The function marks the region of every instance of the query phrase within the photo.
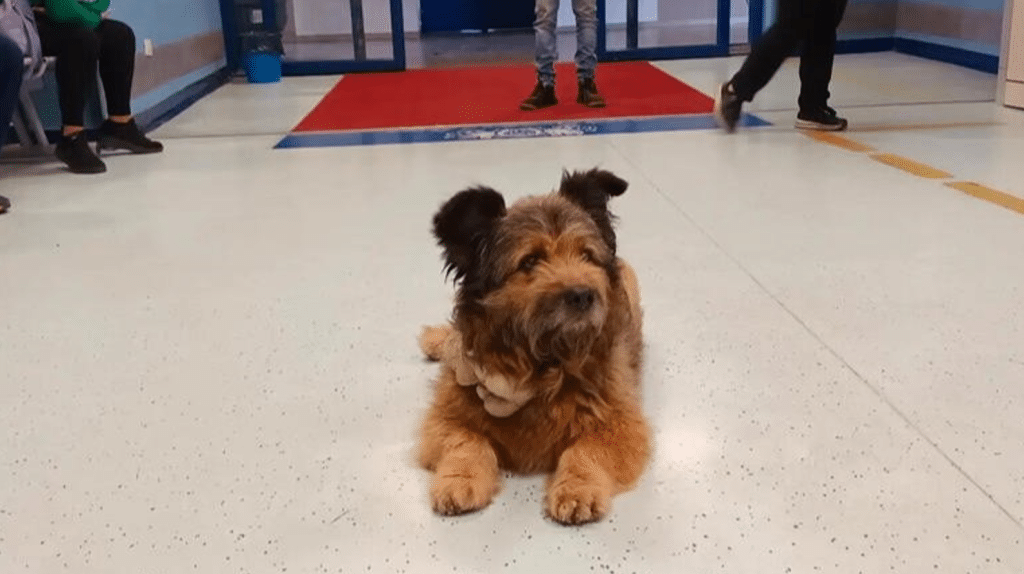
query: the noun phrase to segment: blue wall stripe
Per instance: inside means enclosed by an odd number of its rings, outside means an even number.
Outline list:
[[[917,40],[897,37],[895,41],[895,51],[930,59],[940,61],[994,74],[998,73],[999,57],[970,50]]]
[[[836,42],[836,54],[843,54],[866,53],[892,51],[894,48],[894,42],[892,37],[884,37],[880,38],[867,38],[841,39]]]
[[[871,38],[839,40],[836,49],[836,53],[854,53],[894,51],[991,73],[998,73],[999,57],[970,50],[921,40],[897,37]]]
[[[227,68],[221,68],[215,72],[187,86],[136,116],[137,123],[145,131],[151,131],[162,125],[182,112],[201,99],[219,88],[228,82],[230,78],[230,73]]]

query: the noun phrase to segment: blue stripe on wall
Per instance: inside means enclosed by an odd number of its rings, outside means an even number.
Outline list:
[[[163,84],[157,88],[132,99],[132,110],[147,110],[160,105],[174,97],[177,93],[195,83],[203,81],[219,73],[226,65],[223,59],[218,62],[209,64],[180,77]]]
[[[883,37],[881,38],[861,38],[841,39],[836,41],[836,53],[841,54],[864,53],[891,51],[894,47],[894,42],[892,37]]]
[[[916,4],[931,5],[936,5],[957,8],[962,8],[974,10],[989,10],[1002,12],[1004,8],[1004,0],[909,0]]]
[[[998,73],[999,57],[997,56],[945,45],[913,39],[896,37],[895,42],[895,51],[930,59],[940,61],[994,74]]]
[[[137,122],[144,131],[150,131],[165,123],[207,95],[223,85],[230,79],[230,71],[223,66],[214,71],[187,85],[137,115]]]
[[[838,40],[836,47],[836,53],[843,54],[894,51],[995,74],[998,73],[999,56],[961,47],[953,46],[935,41],[901,37]]]

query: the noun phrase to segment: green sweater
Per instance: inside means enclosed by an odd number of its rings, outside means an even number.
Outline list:
[[[96,0],[91,2],[75,0],[32,0],[32,5],[45,7],[46,15],[52,20],[58,23],[84,26],[95,29],[102,19],[102,13],[108,9],[111,0]]]

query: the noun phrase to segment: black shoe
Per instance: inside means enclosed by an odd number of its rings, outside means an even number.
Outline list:
[[[804,110],[799,112],[794,126],[799,129],[804,129],[826,131],[841,131],[847,129],[848,123],[846,119],[838,117],[836,111],[828,106],[822,108],[808,111]]]
[[[89,144],[84,130],[70,136],[62,136],[56,147],[55,153],[56,157],[68,165],[71,172],[81,174],[94,174],[106,172],[106,167],[104,163],[93,151]]]
[[[10,209],[11,205],[10,200],[3,196],[0,196],[0,214],[6,213]]]
[[[540,82],[538,82],[529,97],[524,100],[520,105],[520,110],[531,111],[553,106],[558,103],[553,85],[546,86]]]
[[[133,118],[126,123],[114,122],[108,119],[101,126],[97,150],[116,150],[125,149],[137,154],[155,153],[163,151],[163,145],[147,138],[141,131]]]
[[[740,117],[743,101],[734,91],[731,83],[727,82],[722,84],[714,100],[714,117],[719,126],[730,133],[734,132],[737,124]]]
[[[585,78],[578,81],[578,93],[577,102],[587,107],[596,108],[602,108],[606,106],[606,101],[598,92],[595,80],[592,78]]]

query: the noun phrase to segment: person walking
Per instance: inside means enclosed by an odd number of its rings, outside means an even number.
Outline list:
[[[803,47],[799,66],[800,90],[798,101],[799,109],[795,124],[796,128],[831,131],[840,131],[847,128],[847,120],[838,116],[836,111],[828,105],[836,42],[837,29],[845,11],[847,0],[779,0],[777,21],[769,28],[755,45],[739,70],[729,81],[721,85],[716,95],[714,107],[715,117],[721,128],[733,133],[741,115],[743,103],[752,101],[755,95],[770,81],[786,58],[802,43]]]

